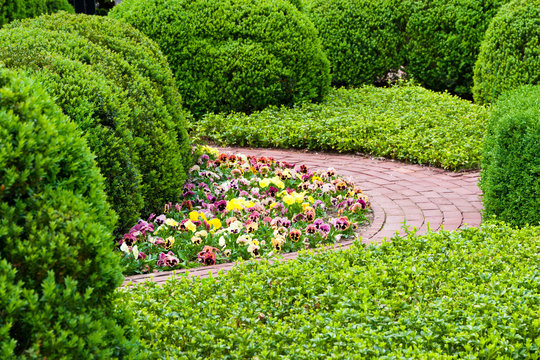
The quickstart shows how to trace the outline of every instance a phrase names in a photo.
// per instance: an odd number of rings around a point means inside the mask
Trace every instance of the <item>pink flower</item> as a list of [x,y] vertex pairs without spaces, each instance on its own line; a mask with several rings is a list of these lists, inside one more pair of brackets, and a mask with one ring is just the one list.
[[156,263],[157,266],[164,267],[171,267],[177,265],[179,262],[179,258],[175,257],[173,252],[171,251],[170,251],[166,254],[161,252]]

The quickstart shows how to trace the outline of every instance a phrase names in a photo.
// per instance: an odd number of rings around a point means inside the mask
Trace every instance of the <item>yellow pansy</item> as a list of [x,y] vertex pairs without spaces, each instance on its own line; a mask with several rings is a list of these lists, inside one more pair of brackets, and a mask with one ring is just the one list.
[[308,199],[311,204],[312,204],[316,201],[315,200],[312,196],[308,196]]
[[305,193],[306,192],[299,193],[295,192],[294,191],[292,195],[297,203],[302,203],[304,199]]
[[270,179],[272,183],[278,187],[278,188],[282,189],[286,186],[285,185],[282,180],[277,177],[277,176]]
[[296,201],[294,197],[294,196],[288,194],[282,197],[284,198],[282,199],[285,204],[290,205],[294,204]]
[[312,182],[314,183],[318,181],[323,182],[323,181],[320,177],[316,176],[313,176],[312,178]]
[[192,221],[188,220],[184,223],[184,226],[189,230],[193,232],[197,231],[196,230],[196,226]]
[[265,188],[269,186],[270,184],[270,179],[266,178],[264,179],[260,181],[259,180],[259,185],[261,188]]
[[179,225],[179,223],[173,219],[169,218],[168,218],[165,220],[165,224],[172,227],[175,227]]
[[221,221],[217,218],[215,218],[208,221],[208,224],[214,228],[216,230],[222,227]]
[[189,213],[189,217],[191,221],[198,221],[199,217],[199,213],[196,211],[192,211]]
[[235,210],[243,210],[243,209],[252,207],[255,205],[253,201],[248,201],[241,197],[240,198],[236,198],[229,201],[228,200],[226,208],[228,211]]

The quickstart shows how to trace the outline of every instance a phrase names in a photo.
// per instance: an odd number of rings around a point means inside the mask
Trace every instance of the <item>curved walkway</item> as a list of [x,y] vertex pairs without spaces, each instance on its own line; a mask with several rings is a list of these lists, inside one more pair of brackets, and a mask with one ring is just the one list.
[[[419,234],[424,234],[429,227],[433,230],[455,230],[464,226],[480,226],[482,203],[480,197],[480,190],[477,185],[478,179],[478,171],[455,173],[436,168],[402,163],[389,160],[379,160],[361,156],[285,150],[234,148],[220,148],[222,152],[242,153],[248,155],[273,157],[277,160],[306,165],[311,169],[321,169],[334,168],[340,175],[351,178],[370,199],[374,215],[371,223],[361,234],[363,243],[380,243],[383,239],[392,237],[398,232],[403,235],[403,222],[411,229],[416,227]],[[211,273],[215,274],[221,270],[226,271],[232,268],[235,264],[219,264],[217,265],[188,270],[177,270],[176,275],[189,271],[189,276],[206,277]],[[156,282],[163,282],[172,276],[172,271],[127,277],[124,284],[130,282],[139,283],[151,278]],[[296,252],[282,256],[286,259],[296,258]],[[350,241],[340,244],[342,248],[351,245]]]

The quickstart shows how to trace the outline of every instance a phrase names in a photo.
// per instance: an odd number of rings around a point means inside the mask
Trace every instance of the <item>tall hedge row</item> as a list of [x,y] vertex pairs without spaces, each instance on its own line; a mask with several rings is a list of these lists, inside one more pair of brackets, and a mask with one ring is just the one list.
[[156,41],[167,56],[186,106],[197,117],[207,112],[234,111],[252,112],[270,105],[289,104],[305,100],[320,99],[329,89],[329,65],[314,27],[307,17],[288,1],[282,0],[266,1],[250,0],[125,0],[111,11],[110,16],[131,24]]
[[518,89],[502,95],[497,102],[489,120],[484,144],[483,161],[480,185],[483,192],[483,199],[485,210],[485,217],[496,215],[501,219],[513,225],[522,226],[526,224],[535,225],[540,225],[540,86],[525,86]]
[[0,32],[0,61],[13,68],[27,68],[42,81],[65,113],[75,121],[87,136],[88,144],[94,152],[102,173],[106,179],[106,192],[113,207],[121,219],[120,229],[124,229],[143,214],[158,210],[165,202],[174,200],[180,193],[185,177],[185,168],[190,164],[190,147],[185,128],[185,117],[181,109],[181,100],[165,59],[155,44],[135,29],[111,19],[81,15],[70,15],[63,13],[12,23]]
[[0,27],[5,24],[17,19],[29,18],[48,13],[54,13],[58,11],[64,11],[72,13],[74,12],[73,6],[66,0],[0,0]]
[[112,251],[112,232],[116,217],[106,201],[102,177],[80,131],[61,111],[36,82],[0,67],[0,359],[10,359],[18,355],[24,358],[116,358],[136,355],[134,344],[126,339],[128,322],[114,311],[113,291],[123,281],[119,266]]
[[493,103],[499,95],[505,91],[514,89],[524,84],[540,84],[540,0],[515,0],[500,9],[487,31],[474,70],[474,100],[479,103]]

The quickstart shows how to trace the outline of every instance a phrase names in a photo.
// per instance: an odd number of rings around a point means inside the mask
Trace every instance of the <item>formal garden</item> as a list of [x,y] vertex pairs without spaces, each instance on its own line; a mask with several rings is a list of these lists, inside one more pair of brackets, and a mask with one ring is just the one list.
[[[69,0],[0,0],[0,359],[335,359],[540,359],[540,0],[141,0],[97,1],[97,15],[78,14]],[[479,172],[483,206],[481,226],[421,233],[411,227],[379,244],[362,243],[363,231],[374,217],[374,198],[358,183],[332,168],[320,169],[271,157],[219,151],[220,145],[355,154],[438,169],[447,173]],[[164,283],[123,284],[126,276],[188,270]],[[232,270],[204,278],[188,276],[190,270],[236,262]],[[336,252],[334,247],[346,241],[349,247]]]

